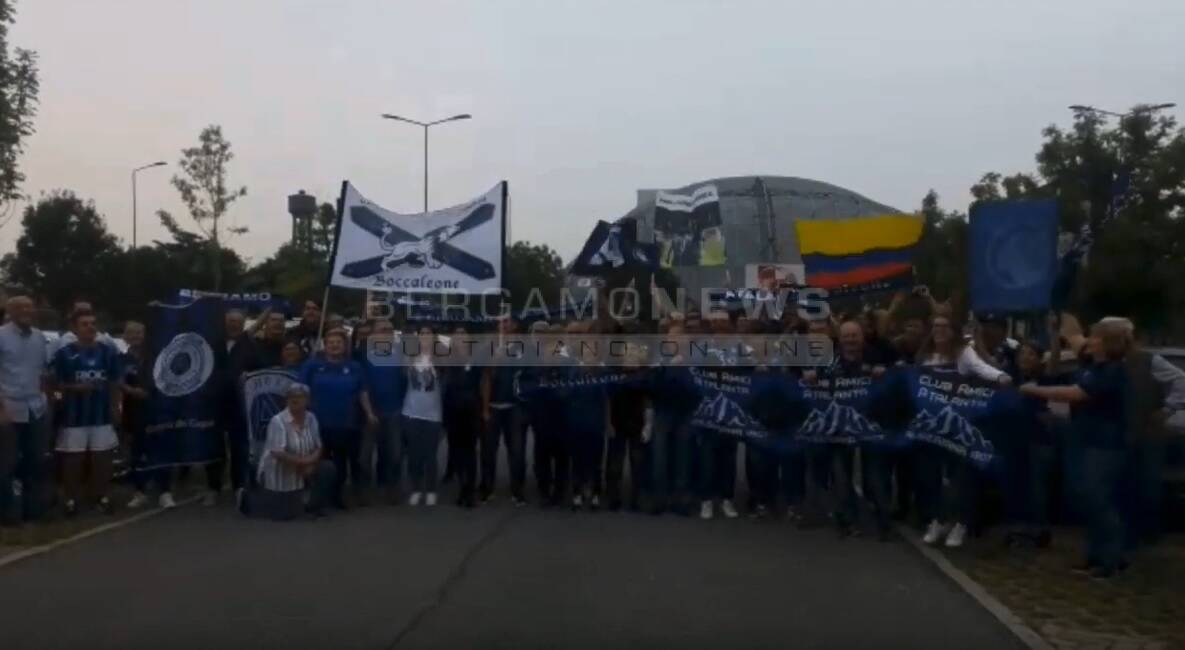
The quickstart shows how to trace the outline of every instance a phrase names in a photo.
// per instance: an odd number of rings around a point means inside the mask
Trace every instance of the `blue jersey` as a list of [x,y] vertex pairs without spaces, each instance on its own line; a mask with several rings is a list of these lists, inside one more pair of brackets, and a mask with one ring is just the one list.
[[91,347],[83,347],[76,343],[67,344],[56,353],[53,360],[54,375],[61,384],[90,384],[95,388],[87,392],[66,392],[63,397],[61,426],[65,428],[112,425],[112,386],[121,379],[121,365],[118,352],[114,347],[95,342]]
[[301,381],[309,386],[311,394],[310,409],[317,417],[322,430],[337,429],[355,429],[361,424],[359,418],[359,396],[366,388],[365,372],[360,364],[355,361],[332,362],[322,357],[316,357],[306,362],[301,372]]

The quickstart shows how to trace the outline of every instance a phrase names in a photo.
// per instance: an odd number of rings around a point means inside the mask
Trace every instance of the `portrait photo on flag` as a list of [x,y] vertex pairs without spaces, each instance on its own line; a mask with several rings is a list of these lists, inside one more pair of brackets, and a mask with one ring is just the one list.
[[483,195],[460,205],[420,214],[403,214],[385,209],[366,199],[348,181],[343,186],[330,284],[340,287],[418,293],[480,293],[500,290],[502,284],[507,192],[507,182],[500,182]]
[[694,266],[717,267],[726,265],[726,244],[720,208],[719,194],[716,185],[704,185],[687,194],[661,191],[656,194],[653,229],[659,249],[661,266],[665,268]]

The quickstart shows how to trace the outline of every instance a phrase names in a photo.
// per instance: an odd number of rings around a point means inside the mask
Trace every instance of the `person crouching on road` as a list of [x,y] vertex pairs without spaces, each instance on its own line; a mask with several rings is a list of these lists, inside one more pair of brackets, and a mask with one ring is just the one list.
[[119,406],[119,353],[114,347],[98,343],[95,313],[88,310],[76,310],[71,316],[71,326],[78,339],[62,347],[54,357],[53,366],[57,390],[63,394],[62,420],[56,448],[60,455],[65,495],[64,509],[67,516],[77,514],[85,465],[89,455],[91,492],[100,510],[108,514],[112,513],[112,505],[108,495],[111,480],[114,451],[119,445],[113,425]]
[[296,518],[304,512],[320,517],[333,492],[337,471],[333,463],[323,458],[323,449],[317,417],[309,411],[310,391],[306,385],[293,383],[286,391],[286,408],[270,420],[257,472],[258,487],[247,492],[240,505],[243,515],[278,520],[288,520]]

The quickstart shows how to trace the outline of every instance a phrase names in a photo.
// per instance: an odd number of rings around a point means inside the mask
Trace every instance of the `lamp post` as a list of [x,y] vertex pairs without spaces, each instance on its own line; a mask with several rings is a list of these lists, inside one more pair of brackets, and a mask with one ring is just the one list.
[[138,172],[151,168],[165,166],[167,163],[163,161],[158,161],[133,169],[131,173],[132,187],[133,211],[133,222],[132,245],[133,250],[137,247],[137,181],[136,176]]
[[387,119],[409,123],[423,128],[424,134],[424,182],[423,186],[424,192],[424,212],[428,212],[428,132],[430,127],[440,124],[448,122],[471,119],[471,114],[460,114],[430,122],[423,122],[392,114],[383,113],[380,117]]

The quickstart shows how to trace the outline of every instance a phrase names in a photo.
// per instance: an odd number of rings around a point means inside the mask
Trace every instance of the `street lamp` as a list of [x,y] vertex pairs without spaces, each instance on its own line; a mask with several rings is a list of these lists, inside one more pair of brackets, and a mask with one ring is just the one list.
[[133,211],[133,220],[132,247],[134,250],[137,246],[137,187],[136,176],[138,172],[151,168],[165,166],[167,163],[163,161],[158,161],[133,169],[131,173],[132,187]]
[[385,113],[381,115],[382,118],[404,122],[422,127],[424,131],[424,212],[428,213],[428,130],[432,126],[448,122],[471,119],[471,114],[460,114],[430,122],[423,122],[392,114]]

